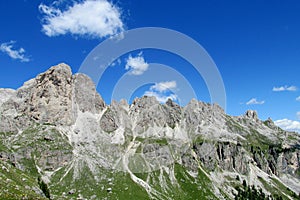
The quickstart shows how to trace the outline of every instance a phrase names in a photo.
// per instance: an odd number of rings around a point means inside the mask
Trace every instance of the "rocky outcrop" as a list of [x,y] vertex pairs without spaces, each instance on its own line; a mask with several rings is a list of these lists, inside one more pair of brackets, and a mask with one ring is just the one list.
[[[72,73],[70,67],[64,64],[60,64],[51,68],[46,72],[39,75],[37,77],[32,84],[31,90],[22,90],[22,93],[26,93],[24,100],[28,105],[23,111],[25,115],[27,115],[32,119],[40,123],[49,123],[63,125],[71,125],[74,121],[74,117],[72,114]],[[20,95],[21,98],[24,95]]]
[[142,133],[150,127],[156,126],[161,127],[165,127],[163,126],[167,124],[166,121],[167,119],[166,114],[163,110],[161,104],[157,101],[155,97],[151,97],[144,96],[144,97],[135,99],[130,107],[129,114],[134,123],[134,132],[138,133]]
[[166,114],[166,123],[167,123],[169,127],[173,128],[177,125],[175,124],[179,124],[179,123],[182,118],[182,108],[170,99],[168,99],[165,105],[163,108]]
[[248,157],[246,152],[240,144],[235,144],[227,142],[220,142],[216,143],[206,142],[198,143],[194,144],[193,148],[197,155],[199,159],[208,170],[212,171],[219,167],[223,170],[232,171],[236,171],[239,173],[244,175],[249,173],[249,165],[247,165],[250,161],[249,157]]
[[245,116],[246,118],[254,120],[258,120],[258,116],[256,111],[251,110],[247,110],[249,111],[246,111]]
[[0,106],[5,102],[9,100],[15,93],[16,91],[12,89],[4,89],[0,88]]
[[1,90],[0,95],[2,104],[0,110],[2,114],[0,117],[0,132],[15,132],[29,126],[34,122],[43,124],[43,123],[69,126],[73,124],[76,120],[78,112],[89,112],[93,114],[99,114],[105,106],[105,104],[101,97],[96,91],[95,86],[90,78],[82,74],[78,74],[72,75],[71,68],[65,64],[59,64],[40,74],[35,78],[28,81],[20,88],[16,91],[10,90]]
[[115,110],[108,108],[103,115],[100,120],[100,127],[106,132],[110,132],[108,133],[115,131],[119,126],[119,120],[116,114]]
[[81,112],[89,112],[95,114],[99,114],[103,109],[105,106],[105,104],[101,97],[96,91],[96,90],[95,86],[93,82],[90,78],[83,74],[76,74],[72,77],[73,81],[73,99],[74,103]]

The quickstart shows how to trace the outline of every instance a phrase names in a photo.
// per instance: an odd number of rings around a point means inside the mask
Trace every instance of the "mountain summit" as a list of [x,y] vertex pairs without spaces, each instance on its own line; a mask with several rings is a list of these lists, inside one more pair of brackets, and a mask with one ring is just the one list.
[[255,111],[248,110],[244,115],[235,117],[227,115],[219,105],[205,103],[192,99],[184,108],[169,100],[162,105],[153,97],[136,98],[130,106],[125,100],[107,105],[96,91],[96,87],[90,78],[83,74],[72,75],[70,67],[65,64],[59,64],[25,83],[18,90],[0,89],[0,168],[0,199],[7,199],[161,199],[299,199],[300,187],[300,134],[285,131],[275,126],[272,120],[261,121]]

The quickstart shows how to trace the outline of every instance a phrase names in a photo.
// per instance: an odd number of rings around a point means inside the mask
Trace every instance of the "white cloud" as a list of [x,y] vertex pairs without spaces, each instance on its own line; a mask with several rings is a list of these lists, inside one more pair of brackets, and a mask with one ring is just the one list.
[[297,87],[295,86],[281,86],[279,87],[273,87],[273,91],[275,92],[288,91],[296,91],[297,89]]
[[299,110],[296,114],[298,118],[299,120],[300,118],[300,112]]
[[126,64],[125,69],[127,70],[131,70],[130,73],[130,74],[135,75],[142,75],[148,69],[149,65],[145,60],[143,56],[141,51],[136,57],[132,57],[130,54],[126,61]]
[[163,82],[155,83],[155,85],[151,86],[149,91],[147,91],[143,94],[146,96],[152,96],[156,97],[156,98],[160,103],[164,103],[169,99],[171,99],[173,101],[174,101],[178,100],[178,96],[176,94],[170,93],[172,94],[167,94],[167,91],[170,90],[175,90],[177,89],[177,85],[176,81],[165,81],[167,82]]
[[161,103],[165,103],[168,99],[172,99],[170,100],[174,101],[178,100],[178,98],[176,94],[165,95],[155,91],[147,91],[143,94],[146,96],[152,96],[156,97],[156,99]]
[[300,133],[300,122],[298,121],[294,121],[287,119],[280,119],[282,120],[278,120],[274,122],[275,124],[276,125],[280,127],[285,130],[290,131],[295,131]]
[[300,96],[296,98],[296,101],[300,101]]
[[50,6],[48,6],[40,3],[39,8],[40,12],[44,15],[42,19],[42,31],[49,37],[68,34],[69,33],[74,35],[83,36],[88,36],[94,38],[101,38],[114,35],[122,31],[124,26],[121,18],[121,14],[119,9],[114,5],[106,0],[83,0],[85,1],[76,2],[71,6],[69,6],[64,10],[57,7],[58,3],[54,3]]
[[247,105],[261,105],[265,103],[265,101],[259,101],[255,98],[253,98],[249,100],[246,104]]
[[175,89],[177,86],[176,81],[168,81],[164,82],[155,83],[155,85],[151,86],[150,90],[151,88],[151,90],[155,90],[159,92],[166,92],[164,91]]
[[3,43],[0,46],[0,51],[1,51],[11,57],[12,59],[19,60],[22,62],[29,62],[30,60],[29,58],[25,56],[25,49],[21,47],[22,48],[16,49],[14,47],[15,41],[9,41],[11,42]]

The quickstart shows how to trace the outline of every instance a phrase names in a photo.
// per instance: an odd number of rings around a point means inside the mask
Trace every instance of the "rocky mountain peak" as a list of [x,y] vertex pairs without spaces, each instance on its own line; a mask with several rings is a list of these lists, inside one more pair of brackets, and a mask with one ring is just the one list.
[[[27,124],[33,122],[54,124],[68,126],[74,124],[77,118],[78,112],[89,112],[95,114],[100,113],[105,106],[105,104],[101,97],[96,91],[95,85],[90,78],[83,74],[77,74],[73,75],[70,67],[66,64],[62,63],[52,67],[45,72],[41,73],[35,78],[28,81],[20,88],[16,92],[2,89],[0,95],[2,106],[0,109],[4,113],[12,113],[9,115],[0,116],[4,121],[10,121],[10,123],[2,123],[2,129],[0,128],[0,132],[3,130],[15,132]],[[12,101],[8,101],[9,96],[14,94],[15,92],[16,96]]]
[[3,103],[9,100],[10,97],[14,95],[16,91],[12,89],[6,89],[0,88],[0,107],[2,104]]
[[175,107],[179,107],[179,105],[173,101],[171,101],[173,100],[169,98],[166,102],[165,104],[170,107],[174,108]]
[[29,98],[25,97],[24,101],[25,101],[30,105],[25,112],[33,119],[41,123],[52,123],[57,124],[57,123],[69,125],[73,123],[72,108],[72,74],[71,69],[68,65],[64,64],[60,64],[52,67],[44,73],[39,74],[36,78],[32,88],[25,90],[29,95],[25,95]]
[[247,118],[257,121],[255,120],[259,120],[258,119],[257,111],[251,110],[247,110],[244,116]]
[[273,120],[269,117],[268,119],[264,121],[264,124],[271,128],[275,129],[279,127],[276,127],[276,126]]
[[132,105],[134,105],[140,107],[146,107],[150,105],[154,105],[159,104],[159,103],[155,97],[151,96],[144,96],[140,98],[135,98],[132,103]]
[[119,104],[125,107],[129,107],[129,105],[126,99],[121,99],[119,103],[121,103]]
[[64,63],[62,63],[55,66],[53,66],[45,72],[40,74],[36,77],[36,80],[38,84],[44,84],[50,81],[53,85],[57,85],[58,86],[63,84],[61,83],[70,82],[72,77],[72,72],[70,66]]

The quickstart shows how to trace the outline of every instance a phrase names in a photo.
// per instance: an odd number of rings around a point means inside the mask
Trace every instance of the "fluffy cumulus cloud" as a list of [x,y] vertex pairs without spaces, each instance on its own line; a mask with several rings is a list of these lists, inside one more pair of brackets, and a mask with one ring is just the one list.
[[259,101],[255,98],[253,98],[249,100],[246,104],[247,105],[261,105],[265,103],[265,101]]
[[275,92],[290,91],[296,91],[297,89],[297,87],[295,86],[289,86],[285,85],[287,86],[273,87],[273,91]]
[[42,4],[39,5],[39,11],[43,14],[42,23],[42,31],[49,37],[67,34],[71,34],[79,36],[86,36],[94,38],[101,38],[114,35],[122,31],[124,26],[121,18],[121,14],[120,9],[111,3],[106,0],[86,0],[82,1],[74,1],[73,5],[69,6],[65,9],[59,8],[59,3],[56,2],[49,6]]
[[147,91],[143,94],[146,96],[154,96],[160,103],[164,103],[169,99],[173,100],[171,101],[176,101],[178,100],[178,96],[175,94],[170,92],[176,90],[177,90],[177,85],[176,81],[165,81],[167,82],[163,82],[155,83],[155,85],[151,86],[149,91]]
[[167,81],[165,82],[161,82],[157,83],[150,88],[151,90],[155,90],[159,92],[163,92],[174,89],[177,87],[176,81]]
[[296,98],[296,101],[300,101],[300,96]]
[[30,60],[25,54],[25,49],[21,47],[21,48],[18,49],[14,47],[14,46],[16,42],[14,41],[9,41],[11,42],[2,43],[0,46],[0,51],[1,51],[6,54],[13,59],[18,60],[20,60],[22,62],[29,62]]
[[300,133],[300,123],[299,121],[295,121],[287,119],[280,119],[282,120],[278,120],[274,122],[275,124],[276,125],[280,127],[285,130],[290,131],[295,131]]
[[148,69],[149,65],[145,60],[142,54],[142,52],[140,52],[136,57],[132,57],[130,54],[129,56],[126,60],[126,64],[125,68],[126,70],[130,70],[130,74],[133,75],[142,75]]
[[296,114],[298,119],[300,120],[300,112],[299,110]]

